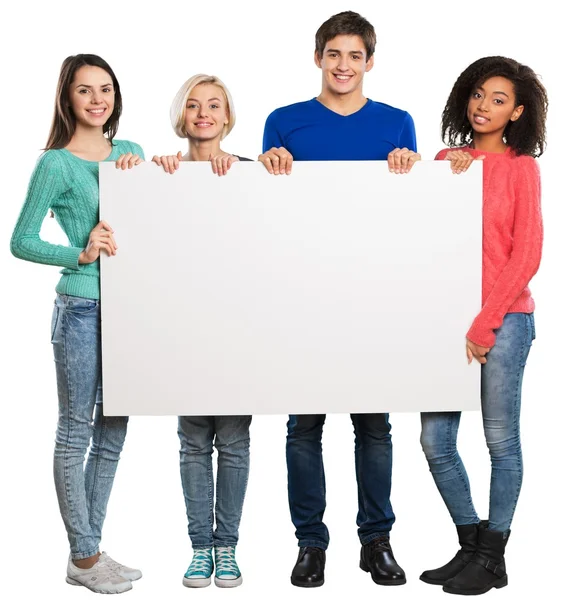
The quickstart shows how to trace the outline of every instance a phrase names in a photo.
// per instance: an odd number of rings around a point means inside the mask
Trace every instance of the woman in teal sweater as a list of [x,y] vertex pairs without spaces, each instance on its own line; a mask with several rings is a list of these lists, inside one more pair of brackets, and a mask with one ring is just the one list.
[[[52,319],[52,340],[56,365],[59,411],[54,458],[54,478],[61,513],[68,535],[71,551],[65,580],[71,585],[83,585],[95,592],[116,593],[132,589],[131,581],[141,577],[140,571],[121,565],[99,550],[103,521],[127,426],[127,417],[103,417],[101,370],[99,257],[101,252],[114,256],[117,248],[110,224],[99,220],[98,162],[116,161],[116,168],[131,168],[143,160],[142,148],[133,142],[115,140],[122,104],[119,84],[110,66],[97,55],[80,54],[68,57],[62,65],[58,83],[54,116],[45,152],[40,157],[30,180],[27,196],[11,239],[11,251],[16,257],[34,262],[62,267]],[[70,241],[68,246],[52,244],[40,239],[41,224],[50,209]],[[91,447],[84,470],[84,458],[91,441]]]

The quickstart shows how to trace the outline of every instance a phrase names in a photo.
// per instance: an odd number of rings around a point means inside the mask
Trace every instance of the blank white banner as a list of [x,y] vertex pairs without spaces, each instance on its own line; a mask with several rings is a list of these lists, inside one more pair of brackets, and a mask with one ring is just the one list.
[[481,164],[475,162],[466,174],[452,175],[448,161],[417,163],[408,175],[389,174],[385,162],[296,162],[290,176],[270,176],[260,163],[235,163],[226,177],[213,176],[208,162],[185,163],[171,176],[150,162],[126,172],[116,170],[113,163],[100,163],[101,217],[114,228],[118,255],[101,259],[104,412],[108,415],[151,415],[290,414],[471,410],[479,408],[480,366],[466,364],[465,334],[481,306]]

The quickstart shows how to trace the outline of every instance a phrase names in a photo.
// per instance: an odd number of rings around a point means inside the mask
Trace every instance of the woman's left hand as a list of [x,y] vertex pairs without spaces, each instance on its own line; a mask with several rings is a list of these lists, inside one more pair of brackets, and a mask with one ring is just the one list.
[[209,161],[211,162],[213,173],[219,176],[226,175],[228,171],[233,163],[239,161],[239,157],[229,154],[225,154],[214,157],[210,156]]
[[139,155],[128,152],[128,153],[121,155],[117,160],[115,165],[117,169],[121,169],[123,170],[130,169],[144,161]]
[[490,348],[478,345],[466,338],[466,353],[468,361],[468,364],[470,364],[474,358],[481,364],[486,364],[487,360],[485,356],[490,350]]

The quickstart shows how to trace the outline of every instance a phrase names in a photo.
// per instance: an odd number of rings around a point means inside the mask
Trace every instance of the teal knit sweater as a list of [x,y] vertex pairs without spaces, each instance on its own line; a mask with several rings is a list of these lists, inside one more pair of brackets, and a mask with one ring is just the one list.
[[[42,154],[38,161],[30,181],[26,198],[11,239],[11,250],[15,257],[34,262],[62,267],[62,276],[56,288],[58,293],[93,299],[100,299],[99,259],[90,264],[80,265],[77,259],[88,243],[90,231],[99,223],[99,163],[81,159],[65,149],[49,150]],[[40,232],[43,221],[49,209],[53,211],[56,218],[69,240],[70,246],[52,244],[41,239]],[[113,140],[113,149],[105,161],[116,161],[119,156],[128,152],[144,157],[141,147],[133,142]]]

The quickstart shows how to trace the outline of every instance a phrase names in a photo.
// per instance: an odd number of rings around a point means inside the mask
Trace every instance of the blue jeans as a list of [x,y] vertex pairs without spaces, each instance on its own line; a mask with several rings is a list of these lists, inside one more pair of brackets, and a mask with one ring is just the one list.
[[[54,479],[60,510],[67,532],[73,559],[83,559],[96,554],[99,550],[102,528],[117,466],[127,430],[128,417],[103,417],[101,377],[100,311],[99,301],[64,295],[57,295],[52,320],[51,335],[55,361],[59,403],[59,412],[54,457]],[[91,446],[85,466],[83,462],[91,441]]]
[[[329,532],[322,520],[326,506],[326,490],[322,451],[322,433],[326,415],[289,415],[286,452],[288,475],[288,492],[291,517],[296,530],[299,547],[312,546],[326,549],[329,542]],[[392,465],[392,446],[388,413],[372,414],[351,414],[355,435],[355,466],[358,489],[358,513],[356,522],[361,543],[365,545],[377,537],[388,534],[395,520],[390,500]]]
[[[208,548],[216,546],[236,546],[249,472],[249,429],[252,416],[180,416],[178,426],[178,433],[180,441],[180,471],[188,522],[188,530],[193,549]],[[214,504],[214,484],[212,459],[213,445],[217,450],[216,502]],[[216,517],[216,528],[214,529],[214,512]]]
[[[486,356],[487,362],[481,366],[481,403],[484,431],[492,465],[490,491],[489,529],[504,532],[510,528],[522,483],[523,469],[520,439],[520,417],[521,389],[525,364],[535,335],[533,314],[510,313],[505,316],[503,324],[496,332],[496,344]],[[461,413],[457,412],[421,413],[422,428],[421,443],[435,482],[455,524],[460,525],[479,523],[479,518],[472,501],[468,476],[456,447],[457,436]]]

